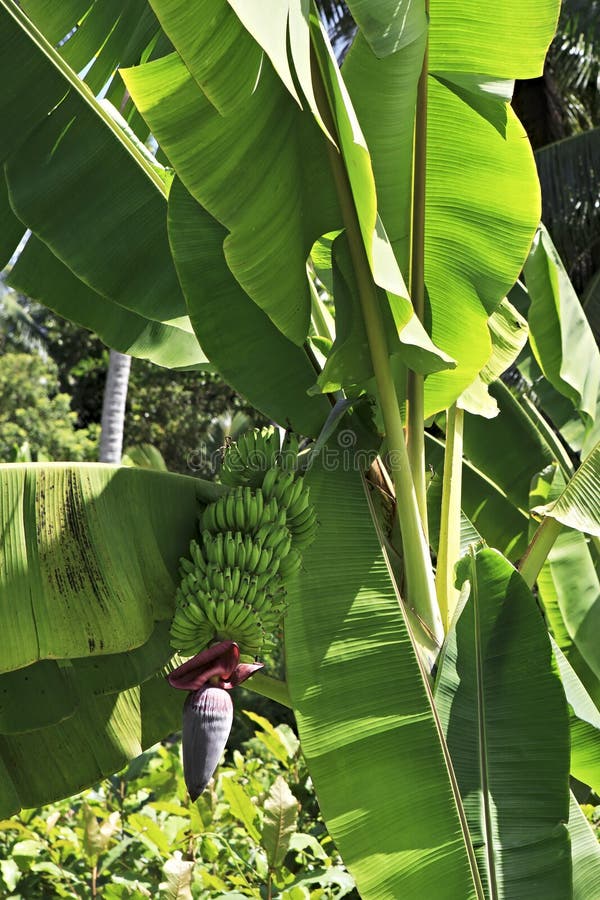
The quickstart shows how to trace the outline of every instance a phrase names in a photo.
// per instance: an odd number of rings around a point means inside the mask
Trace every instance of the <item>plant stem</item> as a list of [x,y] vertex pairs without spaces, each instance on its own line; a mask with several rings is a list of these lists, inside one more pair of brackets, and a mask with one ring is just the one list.
[[[423,528],[410,467],[399,404],[390,364],[387,339],[376,286],[374,282],[363,241],[349,178],[340,151],[328,141],[328,149],[331,167],[351,254],[386,433],[388,449],[388,459],[397,499],[396,506],[403,543],[406,584],[406,602],[422,620],[440,647],[443,642],[444,633],[438,607],[428,545]],[[313,65],[315,95],[324,123],[331,134],[339,141],[320,68],[313,56]]]
[[[423,324],[425,309],[425,280],[424,273],[425,251],[426,151],[427,131],[427,102],[428,46],[426,42],[422,69],[418,86],[415,124],[411,237],[411,263],[409,277],[409,290],[416,315]],[[407,380],[407,445],[411,471],[421,518],[426,537],[428,533],[425,476],[424,419],[424,379],[422,375],[409,369]]]
[[268,676],[261,672],[257,672],[243,685],[259,694],[277,702],[289,708],[293,708],[287,686],[287,682]]
[[447,631],[456,607],[458,592],[454,586],[454,565],[460,556],[460,533],[463,437],[464,411],[454,404],[447,412],[446,443],[445,449],[439,542],[437,563],[436,586],[442,620]]
[[518,567],[520,573],[529,587],[532,588],[551,549],[562,528],[562,524],[550,516],[549,516],[544,518],[535,533]]

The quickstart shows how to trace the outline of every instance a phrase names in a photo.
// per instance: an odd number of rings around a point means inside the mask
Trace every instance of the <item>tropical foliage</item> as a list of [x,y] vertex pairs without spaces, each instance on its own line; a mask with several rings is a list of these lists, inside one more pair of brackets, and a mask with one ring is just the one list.
[[[600,890],[600,855],[594,835],[569,789],[571,775],[589,791],[599,786],[598,537],[600,355],[585,314],[541,219],[541,196],[533,152],[510,104],[514,79],[539,77],[559,13],[557,0],[501,0],[491,10],[474,0],[393,1],[348,2],[358,30],[340,71],[315,8],[300,0],[274,4],[233,0],[131,0],[124,4],[0,0],[0,66],[6,90],[0,112],[12,127],[0,138],[2,254],[7,261],[26,228],[33,233],[10,275],[10,284],[97,333],[109,347],[172,369],[215,370],[270,420],[316,441],[303,457],[319,528],[299,573],[288,579],[289,612],[285,622],[286,683],[253,674],[251,687],[293,705],[304,755],[328,829],[363,898],[594,898]],[[228,486],[141,468],[19,465],[0,469],[0,516],[5,526],[0,604],[5,691],[0,723],[1,799],[6,814],[56,798],[110,773],[176,725],[179,702],[159,674],[170,658],[168,633],[178,586],[178,562],[197,535],[197,511],[228,493]],[[528,390],[518,397],[499,378],[516,361]],[[40,747],[56,766],[39,772]]]
[[77,428],[77,414],[70,409],[70,396],[59,391],[57,368],[51,359],[45,360],[36,354],[6,353],[0,357],[0,459],[5,462],[13,461],[20,448],[26,444],[30,459],[77,460],[91,460],[95,458],[97,451],[98,431],[93,427]]
[[124,770],[77,797],[0,822],[0,888],[4,896],[29,900],[44,897],[138,898],[155,896],[165,900],[216,897],[261,897],[260,886],[269,885],[273,895],[289,900],[325,900],[356,896],[352,878],[344,868],[321,819],[313,789],[298,748],[298,740],[288,726],[273,727],[267,720],[250,712],[257,733],[244,747],[234,750],[210,790],[195,805],[189,802],[182,776],[178,742],[172,741],[144,753]]

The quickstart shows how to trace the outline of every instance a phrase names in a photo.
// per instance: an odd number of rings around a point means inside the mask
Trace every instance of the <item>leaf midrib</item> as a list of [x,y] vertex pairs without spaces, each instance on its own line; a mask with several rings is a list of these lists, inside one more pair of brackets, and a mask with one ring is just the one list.
[[12,0],[0,0],[0,4],[16,23],[37,46],[50,62],[60,73],[71,88],[93,111],[104,123],[148,177],[164,198],[167,196],[167,189],[162,179],[158,173],[135,145],[127,139],[122,130],[98,101],[89,88],[73,71],[34,24]]
[[488,881],[491,900],[499,900],[498,888],[492,834],[492,820],[489,790],[489,767],[487,755],[487,736],[484,689],[484,668],[481,641],[481,626],[476,564],[476,560],[472,556],[471,567],[471,579],[474,616],[476,670],[477,688],[477,712],[478,750],[482,798],[484,815],[485,846],[488,874]]

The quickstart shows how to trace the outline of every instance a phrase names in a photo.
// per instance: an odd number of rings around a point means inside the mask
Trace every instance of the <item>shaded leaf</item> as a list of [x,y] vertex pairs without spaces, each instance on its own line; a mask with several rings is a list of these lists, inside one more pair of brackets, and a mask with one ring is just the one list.
[[31,237],[10,272],[7,283],[68,319],[93,331],[108,347],[137,358],[148,359],[156,364],[171,368],[213,368],[203,353],[194,334],[141,316],[100,295],[75,276],[41,241]]
[[204,350],[226,380],[244,394],[252,404],[278,422],[302,434],[317,436],[329,412],[329,404],[324,397],[309,397],[307,393],[315,379],[315,371],[304,351],[282,335],[265,314],[242,290],[227,267],[223,254],[223,243],[227,231],[195,201],[176,178],[171,189],[169,204],[169,232],[176,266],[186,296],[191,318]]
[[156,621],[171,619],[180,560],[197,528],[198,501],[215,498],[222,488],[190,477],[107,465],[53,463],[0,465],[0,518],[5,524],[1,549],[0,586],[0,614],[2,618],[2,670],[15,670],[45,657],[62,659],[121,652],[141,645],[149,639]]
[[600,391],[600,354],[592,331],[569,278],[546,229],[540,226],[524,268],[526,282],[530,300],[528,317],[530,328],[530,341],[535,357],[545,376],[557,391],[567,397],[584,420],[588,428],[592,427],[596,418]]
[[532,511],[539,516],[550,516],[568,527],[587,533],[596,537],[600,537],[600,441],[584,460],[582,464],[567,484],[564,490],[556,500],[549,504],[537,507]]

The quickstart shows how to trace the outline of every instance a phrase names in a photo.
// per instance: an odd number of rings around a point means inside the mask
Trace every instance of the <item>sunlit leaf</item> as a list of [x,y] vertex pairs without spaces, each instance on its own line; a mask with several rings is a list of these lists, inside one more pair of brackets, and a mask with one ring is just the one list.
[[570,894],[571,874],[568,833],[564,823],[568,817],[569,727],[567,708],[559,678],[553,670],[549,638],[531,592],[515,569],[496,551],[484,549],[466,561],[462,572],[470,583],[470,596],[446,644],[436,686],[436,699],[464,803],[483,881],[490,896],[555,898],[561,900]]

